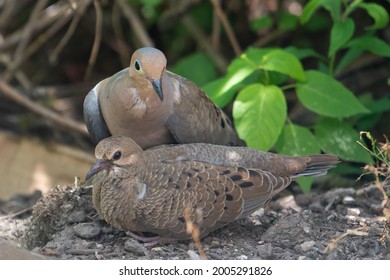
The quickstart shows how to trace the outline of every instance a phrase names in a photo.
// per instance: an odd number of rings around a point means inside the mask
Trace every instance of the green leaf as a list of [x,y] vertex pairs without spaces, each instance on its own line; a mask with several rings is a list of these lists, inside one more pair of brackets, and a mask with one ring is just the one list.
[[304,24],[308,21],[309,21],[312,16],[317,9],[321,7],[323,7],[330,12],[331,15],[334,22],[339,20],[340,16],[341,2],[341,0],[310,0],[305,6],[302,13],[301,18],[301,23]]
[[346,117],[369,112],[359,101],[353,94],[353,93],[336,80],[318,71],[311,70],[306,72],[307,81],[304,83],[299,83],[296,89],[298,98],[303,105],[310,110],[324,116],[335,117]]
[[228,105],[232,100],[233,102],[234,95],[235,97],[236,90],[242,86],[241,82],[233,83],[231,82],[233,81],[228,79],[230,78],[225,76],[225,77],[220,78],[209,83],[203,87],[203,89],[206,93],[212,100],[215,103],[221,108],[223,108]]
[[301,60],[303,59],[313,57],[318,58],[322,57],[316,51],[310,48],[308,48],[300,49],[293,46],[288,46],[290,47],[286,47],[285,50],[286,51],[291,54],[295,56],[297,59]]
[[359,139],[359,133],[352,127],[348,124],[335,119],[328,118],[319,123],[315,128],[315,135],[320,146],[322,150],[326,152],[335,154],[343,160],[366,163],[372,163],[373,161],[371,157],[368,152],[363,149],[357,142],[361,139]]
[[293,30],[297,27],[298,23],[298,18],[297,16],[287,12],[281,12],[278,24],[278,29],[283,30]]
[[286,51],[277,49],[276,50],[272,50],[262,57],[262,61],[260,67],[262,69],[266,70],[273,71],[285,74],[299,81],[305,81],[305,74],[302,66],[300,62],[297,58]]
[[286,124],[283,128],[282,132],[275,146],[276,150],[281,154],[290,155],[305,155],[319,153],[321,151],[316,139],[312,133],[309,129],[298,125],[290,124]]
[[350,40],[354,32],[355,27],[354,22],[352,19],[348,18],[343,22],[335,22],[332,27],[331,31],[330,40],[330,45],[329,49],[328,54],[329,57],[333,55],[346,43]]
[[333,22],[339,21],[340,17],[342,0],[324,0],[323,3],[324,8],[330,12]]
[[296,179],[296,181],[299,185],[304,194],[310,192],[312,184],[314,180],[314,178],[312,177],[300,177]]
[[250,22],[250,26],[252,30],[256,32],[264,28],[272,27],[273,25],[273,20],[271,16],[269,16],[265,15],[267,16],[262,16]]
[[373,25],[368,28],[373,29],[381,29],[387,27],[389,23],[389,16],[385,8],[382,6],[375,3],[362,3],[357,7],[365,9],[370,16],[374,19],[374,25]]
[[241,82],[244,80],[258,69],[256,64],[252,61],[248,59],[245,59],[241,57],[234,59],[227,69],[227,75],[212,82],[205,85],[203,89],[208,95],[218,106],[222,108],[232,101],[236,90],[241,86]]
[[390,96],[384,96],[378,99],[373,99],[373,96],[370,94],[364,94],[359,97],[359,98],[361,102],[365,105],[365,107],[369,109],[371,113],[381,113],[386,111],[390,111]]
[[[283,129],[281,134],[275,146],[276,150],[281,154],[288,155],[304,155],[320,153],[321,151],[316,139],[310,130],[304,127],[298,125],[290,124],[286,124]],[[301,187],[302,191],[306,193],[310,191],[313,181],[313,177],[301,177],[296,180],[300,187]]]
[[160,4],[162,0],[139,0],[139,2],[145,5],[150,5],[155,6]]
[[[215,67],[206,54],[199,52],[192,54],[183,58],[171,68],[172,72],[180,75],[192,81],[197,85],[201,86],[215,79],[217,75]],[[195,68],[198,71],[194,71]]]
[[287,107],[285,97],[282,92],[278,87],[272,85],[266,86],[259,84],[253,84],[240,91],[233,105],[233,116],[236,129],[241,139],[245,140],[248,146],[261,150],[268,150],[274,145],[280,134],[287,116]]
[[300,18],[301,24],[305,24],[306,22],[310,20],[310,19],[314,13],[322,4],[322,0],[311,0],[305,5]]
[[361,55],[363,51],[361,49],[357,48],[351,48],[347,50],[347,51],[342,57],[337,65],[335,69],[335,73],[338,74],[354,61]]
[[[263,62],[262,61],[263,57],[271,51],[275,49],[273,48],[254,48],[250,47],[239,57],[244,60],[249,64],[252,64],[255,68],[259,69]],[[230,66],[228,69],[228,73],[229,71],[229,70]]]
[[387,43],[380,39],[379,38],[368,35],[369,36],[365,36],[354,39],[349,42],[344,46],[347,47],[354,47],[362,49],[371,52],[380,56],[389,57],[390,57],[390,47]]

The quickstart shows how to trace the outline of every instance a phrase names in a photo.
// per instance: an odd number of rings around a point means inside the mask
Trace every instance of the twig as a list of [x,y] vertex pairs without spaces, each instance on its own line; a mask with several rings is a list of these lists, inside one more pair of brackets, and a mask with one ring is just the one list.
[[[16,71],[15,76],[16,78],[22,86],[28,89],[29,89],[32,87],[32,83],[31,82],[28,78],[23,72],[19,70],[20,71]],[[0,63],[2,63],[8,67],[12,66],[10,65],[12,64],[10,55],[5,53],[6,54],[0,55]]]
[[213,11],[213,25],[211,39],[213,48],[215,49],[219,49],[220,47],[220,43],[221,25],[215,8]]
[[39,50],[42,45],[54,35],[55,35],[60,28],[67,23],[71,16],[70,9],[63,11],[64,14],[59,19],[56,23],[49,28],[46,32],[42,34],[24,51],[22,56],[18,63],[14,63],[9,67],[7,69],[2,78],[5,82],[6,81],[10,80],[15,72],[24,61],[25,61],[33,54],[38,50]]
[[325,249],[325,252],[330,252],[334,250],[337,246],[338,242],[342,240],[344,238],[348,236],[368,236],[367,229],[368,231],[367,227],[364,226],[359,228],[353,229],[347,229],[346,232],[343,233],[338,236],[332,240],[330,242]]
[[266,45],[268,45],[272,42],[282,37],[286,34],[286,31],[282,30],[274,30],[270,32],[265,36],[261,38],[252,44],[255,47],[262,47]]
[[181,18],[183,16],[189,12],[193,7],[194,6],[199,4],[202,0],[189,0],[185,1],[172,1],[168,8],[162,12],[158,21],[158,27],[160,31],[166,32],[173,28]]
[[[60,18],[64,16],[66,11],[68,10],[68,6],[63,2],[59,2],[52,5],[43,11],[39,16],[40,20],[36,24],[35,28],[35,32],[42,30],[48,26],[53,24],[53,22]],[[12,47],[20,41],[23,35],[24,28],[20,28],[8,36],[6,38],[0,45],[0,51],[4,51],[4,50]],[[1,20],[5,19],[1,15],[0,15]],[[14,3],[16,1],[7,1]],[[18,4],[19,6],[19,1]]]
[[32,207],[28,207],[28,208],[23,209],[17,212],[3,216],[0,216],[0,220],[4,219],[8,219],[13,218],[19,215],[29,211],[32,210]]
[[233,31],[233,30],[230,25],[225,14],[222,9],[218,0],[210,0],[213,5],[216,12],[223,25],[228,37],[236,56],[239,56],[242,52],[242,50]]
[[72,21],[67,31],[57,46],[53,51],[49,57],[49,61],[52,63],[55,63],[60,53],[65,46],[67,44],[74,33],[79,22],[87,7],[88,7],[92,0],[84,0],[77,8],[74,12],[74,16]]
[[147,31],[141,20],[137,14],[134,11],[131,6],[127,1],[123,0],[116,0],[122,11],[124,15],[127,19],[130,25],[133,29],[135,33],[141,44],[141,45],[146,46],[151,46],[151,47],[155,45],[154,43],[147,32]]
[[22,54],[30,41],[36,25],[38,17],[40,13],[44,8],[46,5],[48,0],[39,0],[37,4],[35,6],[30,16],[29,20],[25,26],[21,40],[20,40],[17,48],[14,55],[14,63],[17,64],[21,58]]
[[115,1],[114,6],[112,12],[112,24],[115,37],[115,42],[117,46],[117,52],[119,53],[122,66],[124,67],[128,67],[129,63],[129,48],[126,44],[125,42],[125,38],[120,20],[121,18],[120,9],[118,4],[119,3]]
[[191,235],[194,241],[198,251],[201,259],[206,260],[207,258],[202,245],[200,241],[200,232],[199,228],[192,220],[190,216],[191,216],[191,207],[186,207],[183,214],[186,224],[187,233]]
[[50,85],[46,86],[42,85],[35,85],[28,89],[28,91],[23,88],[19,86],[15,86],[15,89],[19,91],[24,95],[28,95],[32,99],[39,99],[50,98],[55,99],[62,98],[75,97],[79,98],[81,92],[87,92],[91,90],[96,84],[96,82],[92,82],[79,83],[59,85]]
[[210,58],[214,63],[221,73],[225,73],[228,64],[224,57],[216,50],[213,47],[209,42],[208,38],[204,33],[197,25],[194,21],[189,15],[185,15],[182,19],[182,22],[187,29],[192,35],[201,48],[204,49]]
[[96,13],[96,17],[95,34],[94,41],[89,60],[88,65],[84,79],[85,81],[89,80],[90,77],[92,72],[93,67],[95,64],[96,60],[99,50],[101,42],[102,36],[102,27],[103,23],[102,10],[100,4],[98,0],[93,0],[94,6]]
[[60,115],[49,109],[39,104],[32,101],[28,98],[20,93],[12,87],[6,82],[0,79],[0,89],[3,93],[5,95],[19,104],[27,108],[33,112],[47,119],[52,121],[60,126],[64,129],[70,129],[84,135],[88,135],[87,129],[84,124],[78,122]]
[[14,11],[18,6],[18,4],[20,5],[21,4],[16,2],[18,1],[7,1],[3,2],[2,12],[0,14],[0,33],[3,33],[1,32],[4,25],[9,22],[9,19],[13,16],[14,12]]

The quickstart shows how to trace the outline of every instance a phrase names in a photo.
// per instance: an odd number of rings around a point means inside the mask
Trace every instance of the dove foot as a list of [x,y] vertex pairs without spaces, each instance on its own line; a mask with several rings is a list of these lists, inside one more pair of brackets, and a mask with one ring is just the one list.
[[142,236],[132,232],[128,231],[126,234],[136,240],[139,241],[143,242],[143,245],[146,247],[151,247],[156,245],[160,243],[168,243],[176,241],[175,239],[166,237],[156,236],[148,237]]

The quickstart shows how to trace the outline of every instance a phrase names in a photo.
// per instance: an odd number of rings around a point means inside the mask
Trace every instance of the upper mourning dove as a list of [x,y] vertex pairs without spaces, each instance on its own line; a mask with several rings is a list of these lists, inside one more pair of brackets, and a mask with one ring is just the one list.
[[338,163],[337,157],[329,154],[322,154],[306,156],[284,156],[243,147],[230,147],[201,143],[177,145],[164,145],[143,151],[132,139],[122,136],[114,136],[101,141],[96,147],[95,154],[97,161],[87,175],[87,179],[93,176],[93,203],[99,214],[110,224],[115,227],[137,232],[150,232],[165,238],[184,239],[191,237],[186,231],[184,212],[188,211],[188,216],[199,228],[202,237],[215,230],[237,219],[248,215],[262,207],[276,194],[289,185],[292,179],[302,176],[317,176],[325,174],[327,170]]
[[227,145],[236,145],[241,144],[230,120],[222,110],[215,105],[199,87],[190,81],[180,76],[166,70],[167,57],[159,50],[148,46],[135,51],[131,58],[130,67],[123,70],[97,84],[86,97],[84,103],[84,118],[89,132],[95,144],[111,135],[122,135],[131,137],[143,148],[172,143],[196,143],[200,142]]

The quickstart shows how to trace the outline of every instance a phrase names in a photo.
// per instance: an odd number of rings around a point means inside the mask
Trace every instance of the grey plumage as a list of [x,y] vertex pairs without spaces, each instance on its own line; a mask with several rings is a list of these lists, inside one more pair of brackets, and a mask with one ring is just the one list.
[[199,87],[190,81],[165,69],[167,62],[164,53],[154,48],[142,48],[133,53],[129,67],[102,81],[93,88],[85,98],[84,105],[84,119],[92,139],[96,143],[111,135],[123,135],[131,137],[143,148],[147,148],[163,144],[176,143],[194,143],[201,142],[225,145],[237,145],[241,144],[230,120],[222,110],[215,105]]

